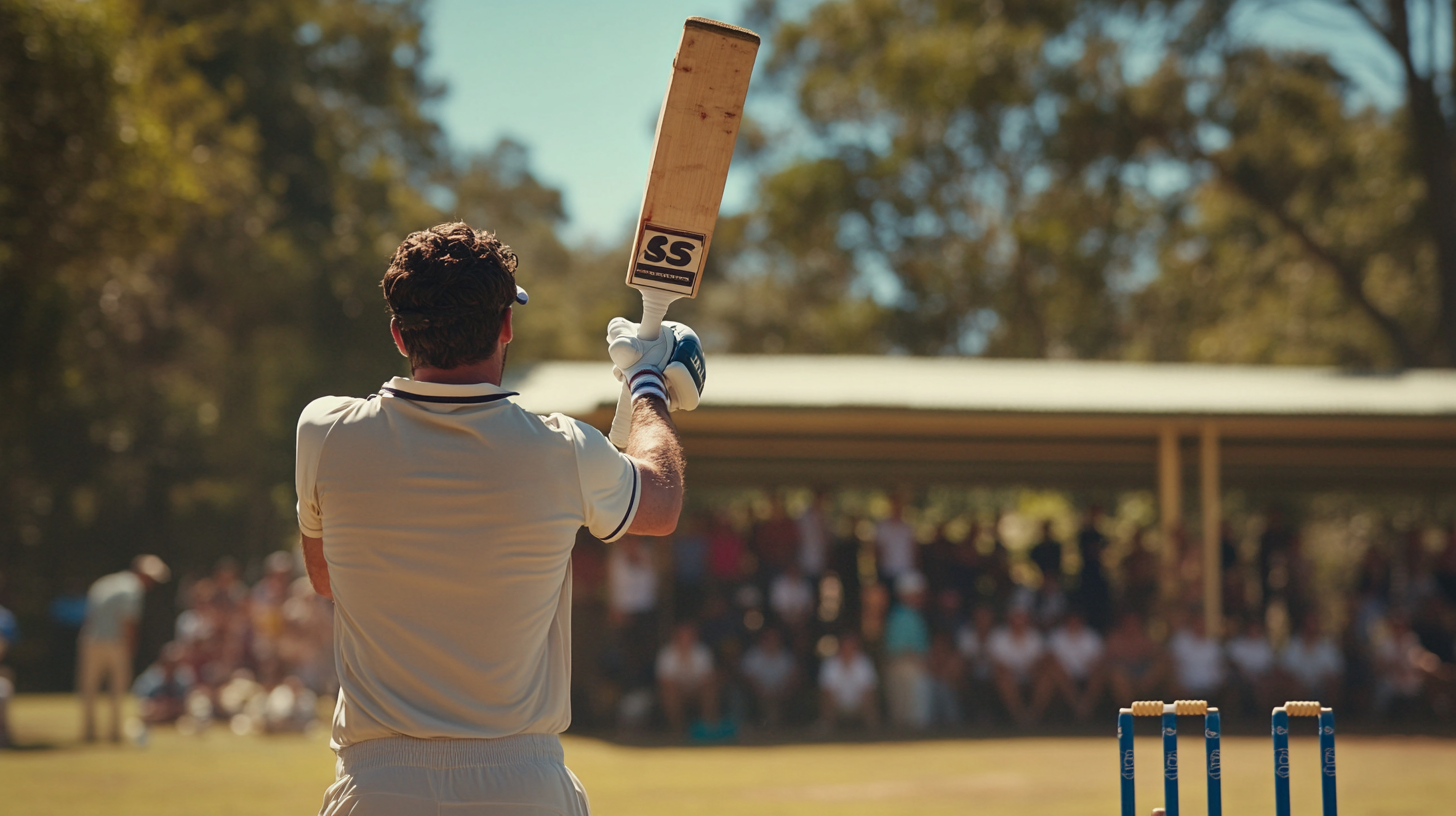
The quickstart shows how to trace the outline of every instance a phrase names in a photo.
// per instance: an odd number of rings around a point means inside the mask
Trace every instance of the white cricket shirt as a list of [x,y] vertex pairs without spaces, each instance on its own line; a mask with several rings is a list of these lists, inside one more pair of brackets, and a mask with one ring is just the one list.
[[419,382],[397,376],[369,398],[324,397],[308,405],[298,422],[297,477],[299,525],[304,535],[321,538],[335,600],[335,655],[341,684],[330,743],[336,750],[361,741],[399,735],[420,738],[495,738],[521,734],[558,734],[569,725],[571,550],[580,526],[610,542],[631,526],[641,493],[637,468],[592,427],[562,415],[536,416],[505,399],[513,394],[491,384],[451,385]]

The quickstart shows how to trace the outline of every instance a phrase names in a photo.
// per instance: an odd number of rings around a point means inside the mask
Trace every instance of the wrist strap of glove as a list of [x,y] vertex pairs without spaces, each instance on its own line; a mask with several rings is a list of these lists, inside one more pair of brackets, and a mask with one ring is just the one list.
[[660,373],[651,369],[644,369],[633,374],[629,382],[630,389],[633,401],[645,397],[654,397],[667,403],[667,389],[664,379]]

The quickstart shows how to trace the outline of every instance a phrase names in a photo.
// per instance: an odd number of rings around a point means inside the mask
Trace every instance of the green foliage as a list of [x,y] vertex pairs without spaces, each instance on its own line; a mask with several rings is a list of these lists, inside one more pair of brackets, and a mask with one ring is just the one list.
[[440,219],[419,192],[442,165],[440,133],[419,107],[439,92],[420,76],[422,22],[418,3],[281,0],[243,4],[2,0],[0,4],[0,333],[0,377],[13,398],[0,411],[1,568],[17,611],[33,617],[62,585],[122,566],[133,552],[155,551],[182,567],[206,565],[224,551],[252,557],[285,545],[292,527],[292,434],[298,410],[315,395],[374,390],[391,357],[376,283],[403,233]]
[[1357,13],[1347,19],[1385,43],[1405,70],[1406,106],[1394,114],[1351,105],[1351,84],[1325,56],[1254,47],[1229,35],[1226,23],[1236,7],[1251,16],[1279,11],[1250,3],[948,2],[941,0],[835,0],[816,5],[803,20],[776,20],[768,77],[800,110],[804,132],[785,129],[779,139],[796,144],[792,158],[765,174],[734,274],[740,289],[770,293],[795,308],[732,317],[736,347],[810,351],[895,350],[913,353],[1343,364],[1372,367],[1456,364],[1456,108],[1450,64],[1423,63],[1404,1],[1385,4],[1378,14],[1357,3],[1328,3]]
[[[404,368],[388,337],[378,280],[403,235],[454,216],[500,232],[519,252],[535,303],[519,312],[514,359],[600,356],[602,326],[612,314],[631,312],[635,295],[621,284],[625,248],[568,250],[560,241],[561,195],[531,177],[524,147],[506,142],[480,157],[453,157],[423,106],[442,91],[423,78],[422,2],[386,0],[268,0],[233,5],[189,0],[0,0],[0,381],[12,396],[0,410],[0,578],[26,629],[36,631],[49,598],[122,566],[138,551],[156,551],[181,571],[207,567],[224,552],[253,560],[294,540],[293,431],[300,408],[317,395],[371,393],[383,378]],[[22,641],[14,658],[25,666],[44,662],[44,638]],[[31,674],[28,683],[63,684],[68,679]],[[449,214],[428,202],[454,197]]]

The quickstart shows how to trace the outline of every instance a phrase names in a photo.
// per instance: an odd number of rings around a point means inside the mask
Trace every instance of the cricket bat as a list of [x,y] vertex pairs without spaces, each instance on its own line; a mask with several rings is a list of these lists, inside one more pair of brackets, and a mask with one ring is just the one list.
[[[686,21],[659,116],[626,283],[642,292],[643,308],[639,337],[655,340],[670,303],[682,297],[696,298],[715,226],[760,39],[753,31],[704,18],[692,17]],[[625,447],[631,426],[631,395],[624,384],[609,437],[620,448]]]

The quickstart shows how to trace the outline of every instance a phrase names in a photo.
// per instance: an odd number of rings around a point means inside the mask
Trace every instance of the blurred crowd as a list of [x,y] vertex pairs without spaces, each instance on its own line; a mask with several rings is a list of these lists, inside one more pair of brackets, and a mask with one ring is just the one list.
[[[930,524],[932,514],[895,497],[873,514],[828,494],[799,492],[794,513],[781,495],[686,514],[671,538],[626,537],[609,546],[581,531],[573,555],[573,721],[579,729],[684,735],[707,741],[793,729],[822,733],[1056,727],[1092,720],[1136,699],[1203,698],[1219,704],[1229,719],[1252,722],[1286,699],[1317,699],[1350,718],[1414,724],[1456,722],[1456,527],[1393,526],[1356,548],[1303,540],[1301,525],[1275,507],[1250,517],[1247,531],[1220,540],[1224,617],[1210,628],[1202,612],[1202,547],[1181,534],[1106,516],[1097,506],[1056,521],[986,514]],[[83,619],[78,676],[88,738],[94,738],[92,699],[102,685],[129,689],[139,700],[143,724],[173,723],[185,733],[222,725],[240,734],[305,731],[315,725],[318,707],[336,694],[331,603],[315,594],[293,553],[276,552],[244,573],[231,558],[174,582],[155,556],[138,556],[131,570],[97,579],[78,607]],[[142,594],[161,583],[177,601],[172,637],[132,683],[130,671]],[[4,650],[20,636],[13,616],[0,607],[0,748],[8,742],[7,703],[13,690]],[[112,739],[118,729],[113,693]]]
[[237,562],[224,558],[209,575],[183,578],[177,589],[181,611],[176,617],[174,638],[163,647],[157,660],[137,676],[131,690],[139,700],[142,719],[146,724],[175,723],[182,732],[198,732],[217,722],[225,723],[236,733],[302,732],[315,723],[319,697],[331,698],[337,691],[332,642],[332,603],[315,594],[291,553],[279,551],[265,559],[261,576],[250,586],[241,579]]
[[1048,521],[1032,539],[1008,548],[997,522],[929,525],[910,521],[916,510],[897,498],[879,520],[836,515],[829,496],[819,494],[797,515],[776,495],[760,518],[709,512],[686,518],[671,539],[625,538],[610,546],[582,536],[575,553],[577,723],[626,731],[663,730],[709,740],[730,738],[744,729],[812,728],[824,734],[842,729],[925,731],[983,725],[1016,728],[1083,721],[1137,699],[1207,698],[1237,716],[1261,717],[1284,699],[1314,699],[1340,707],[1343,716],[1415,721],[1456,719],[1456,528],[1372,548],[1339,586],[1317,585],[1297,529],[1276,509],[1263,514],[1256,550],[1222,541],[1225,618],[1210,632],[1201,606],[1201,547],[1149,529],[1117,530],[1095,506],[1064,539]]

